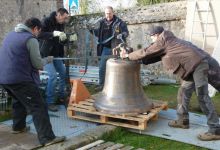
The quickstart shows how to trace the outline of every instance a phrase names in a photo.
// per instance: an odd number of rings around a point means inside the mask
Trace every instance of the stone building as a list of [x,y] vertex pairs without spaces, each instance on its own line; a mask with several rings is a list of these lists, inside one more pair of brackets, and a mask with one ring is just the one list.
[[[151,25],[162,25],[165,29],[172,30],[177,37],[189,40],[192,33],[192,24],[194,13],[195,4],[193,0],[191,1],[182,1],[145,6],[140,6],[138,7],[134,5],[130,8],[116,7],[116,15],[123,19],[127,23],[130,34],[127,40],[128,45],[134,48],[134,49],[143,48],[149,45],[151,41],[146,34],[146,32]],[[22,22],[29,17],[37,17],[41,19],[45,16],[49,15],[50,13],[63,5],[63,0],[9,0],[1,0],[2,3],[0,11],[1,16],[0,23],[0,40],[1,42],[6,33],[13,29],[16,24]],[[93,21],[101,17],[103,17],[103,13],[95,13],[95,14],[82,15],[78,15],[72,16],[69,24],[67,25],[66,32],[76,32],[78,35],[78,41],[72,45],[68,51],[72,57],[83,58],[80,60],[71,62],[77,64],[84,64],[85,60],[85,56],[96,56],[96,39],[85,27],[85,23]],[[215,35],[215,37],[211,37],[206,39],[207,46],[206,50],[211,54],[215,45],[216,39],[217,41],[220,25],[220,19],[218,16],[220,10],[216,7],[220,4],[220,0],[212,0],[209,7],[211,10],[209,14],[210,16],[208,21],[216,23],[214,25],[210,23],[207,29],[212,35]],[[161,68],[160,63],[158,63],[153,65],[145,66],[153,70],[158,74],[165,74]],[[194,37],[193,42],[201,47],[201,43],[205,40],[202,36],[198,37]],[[209,0],[199,0],[199,8],[206,9],[207,4],[205,3]],[[90,57],[89,65],[97,65],[98,60]],[[196,24],[193,28],[201,30],[203,25],[200,24]],[[206,18],[207,16],[205,13],[201,14],[201,18]],[[91,8],[95,4],[93,3],[87,7]],[[197,13],[194,18],[194,20],[199,17]],[[111,1],[117,1],[120,5],[122,1],[113,0]],[[130,0],[135,4],[138,1],[134,0]],[[94,0],[97,2],[100,0]],[[101,11],[97,9],[99,12]]]
[[13,30],[14,26],[19,23],[21,23],[26,19],[30,17],[36,17],[40,19],[41,19],[45,16],[49,15],[51,12],[56,10],[57,8],[62,7],[62,0],[1,0],[0,13],[1,17],[0,22],[0,41],[2,41],[7,32]]

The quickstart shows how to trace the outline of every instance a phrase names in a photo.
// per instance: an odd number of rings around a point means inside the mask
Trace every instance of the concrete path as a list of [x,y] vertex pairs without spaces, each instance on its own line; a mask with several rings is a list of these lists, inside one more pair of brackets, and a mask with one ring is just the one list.
[[[37,135],[29,132],[27,133],[16,134],[12,134],[10,133],[11,129],[12,128],[8,126],[3,124],[0,124],[0,149],[3,150],[29,150],[34,148],[39,145],[37,137]],[[95,141],[96,140],[101,137],[104,133],[109,132],[115,129],[116,127],[108,125],[100,125],[93,129],[90,129],[86,131],[86,132],[74,137],[68,138],[67,138],[65,142],[55,144],[47,147],[40,148],[38,149],[45,150],[62,150],[75,149]]]
[[38,140],[36,134],[30,133],[13,134],[9,133],[11,132],[11,127],[10,127],[6,125],[0,124],[0,149],[3,150],[28,150],[36,146],[37,145],[39,145]]

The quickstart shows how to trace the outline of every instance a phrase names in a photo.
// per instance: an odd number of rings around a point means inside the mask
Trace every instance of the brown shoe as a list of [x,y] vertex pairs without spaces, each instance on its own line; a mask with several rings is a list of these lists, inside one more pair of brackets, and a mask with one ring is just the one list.
[[17,134],[26,132],[30,131],[30,126],[26,126],[26,127],[20,130],[12,130],[11,133],[13,134]]
[[209,132],[204,132],[206,133],[202,133],[197,136],[199,140],[206,141],[219,140],[220,140],[220,135],[213,134]]
[[44,144],[44,146],[48,146],[56,143],[62,142],[67,138],[64,136],[60,136],[62,137],[56,137],[52,140]]
[[168,123],[169,126],[171,127],[178,128],[189,129],[189,120],[187,119],[185,120],[173,120]]

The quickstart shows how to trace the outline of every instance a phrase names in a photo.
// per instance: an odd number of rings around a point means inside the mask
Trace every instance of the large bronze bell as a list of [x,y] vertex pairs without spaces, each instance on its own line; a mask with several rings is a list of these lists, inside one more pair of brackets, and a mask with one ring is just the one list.
[[95,108],[99,111],[111,114],[127,114],[147,112],[149,110],[153,107],[153,104],[149,101],[148,101],[146,96],[142,88],[140,81],[140,64],[134,61],[123,60],[119,59],[112,58],[107,61],[106,70],[105,82],[104,87],[102,91],[96,98],[94,105]]

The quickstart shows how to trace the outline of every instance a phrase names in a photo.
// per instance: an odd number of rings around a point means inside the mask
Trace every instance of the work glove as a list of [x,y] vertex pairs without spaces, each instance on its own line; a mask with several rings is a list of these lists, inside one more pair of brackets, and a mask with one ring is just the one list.
[[123,34],[118,34],[117,37],[117,39],[122,39],[123,38]]
[[46,61],[47,59],[47,63],[49,63],[53,62],[54,57],[52,56],[47,56]]
[[72,41],[77,41],[77,34],[72,34],[74,35],[70,35],[69,39],[70,43]]
[[58,31],[53,31],[53,36],[55,37],[59,37],[60,42],[61,41],[65,41],[67,38],[66,34],[64,32]]

